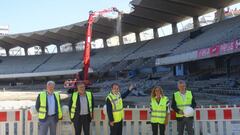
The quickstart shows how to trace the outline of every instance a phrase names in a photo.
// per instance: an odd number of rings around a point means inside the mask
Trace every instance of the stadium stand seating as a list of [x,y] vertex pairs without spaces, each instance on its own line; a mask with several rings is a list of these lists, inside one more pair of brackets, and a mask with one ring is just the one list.
[[206,26],[202,28],[204,32],[204,33],[200,35],[196,38],[192,39],[187,42],[183,43],[182,45],[175,49],[175,50],[172,55],[182,53],[191,51],[199,49],[204,48],[217,44],[222,43],[236,39],[240,38],[240,26],[239,22],[240,20],[240,16],[230,19],[217,23],[207,26]]
[[62,53],[53,55],[53,57],[43,64],[36,69],[35,72],[53,71],[69,70],[70,69],[74,68],[74,66],[78,64],[80,61],[81,63],[83,52],[82,54],[82,50],[81,52],[64,53]]
[[0,59],[3,61],[0,64],[0,73],[3,74],[21,73],[30,73],[38,66],[50,57],[53,55],[40,55],[38,56],[18,56],[0,57]]
[[[223,43],[231,40],[240,38],[240,16],[203,27],[202,28],[203,33],[192,39],[189,38],[190,33],[195,30],[191,30],[159,38],[141,42],[118,46],[99,49],[93,49],[91,57],[91,67],[93,71],[102,72],[112,71],[127,70],[137,68],[143,66],[150,67],[154,66],[155,62],[155,57],[163,57],[169,55],[173,55],[187,52],[202,48],[208,47],[219,43]],[[1,62],[0,65],[0,74],[23,73],[41,72],[50,71],[58,71],[76,69],[82,68],[82,57],[83,53],[82,51],[78,52],[71,52],[52,54],[48,54],[36,56],[18,56],[0,57]]]

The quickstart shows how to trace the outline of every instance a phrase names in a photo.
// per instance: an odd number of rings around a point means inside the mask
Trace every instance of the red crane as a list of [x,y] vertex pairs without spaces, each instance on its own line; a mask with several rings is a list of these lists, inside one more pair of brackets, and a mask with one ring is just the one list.
[[[106,9],[99,11],[94,11],[96,12],[91,11],[89,12],[89,16],[87,26],[86,34],[85,45],[83,57],[83,65],[84,63],[83,72],[83,78],[80,79],[84,79],[81,81],[84,81],[87,85],[89,82],[88,73],[90,65],[90,55],[91,49],[92,33],[92,28],[94,21],[95,18],[99,16],[103,15],[107,13],[114,12],[120,13],[117,8],[113,7],[112,8]],[[77,79],[73,79],[75,80],[66,80],[64,84],[65,88],[71,88],[76,86],[74,86],[76,82],[76,81],[80,81]]]
[[90,12],[88,20],[86,35],[85,46],[83,58],[84,58],[84,66],[83,68],[84,76],[83,80],[86,81],[88,81],[88,70],[90,66],[90,53],[91,49],[92,33],[92,26],[94,21],[94,17],[95,18],[104,14],[111,12],[116,12],[120,13],[119,12],[116,8],[109,8],[111,9],[106,9],[101,11],[91,12],[90,10]]

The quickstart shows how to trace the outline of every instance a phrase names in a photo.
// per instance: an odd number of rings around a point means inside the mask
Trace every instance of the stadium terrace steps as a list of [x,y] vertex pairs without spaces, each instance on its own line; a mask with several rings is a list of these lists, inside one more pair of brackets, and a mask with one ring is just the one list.
[[98,69],[97,68],[97,72],[102,72],[103,73],[107,72],[112,68],[114,64],[112,63],[109,63],[105,64],[101,67]]
[[[201,28],[204,32],[200,35],[193,39],[187,40],[192,30],[182,32],[159,38],[141,42],[118,46],[99,49],[93,49],[92,51],[90,68],[94,71],[102,71],[106,72],[113,69],[116,65],[116,63],[126,63],[119,65],[124,65],[118,70],[129,69],[125,67],[151,67],[155,66],[155,61],[156,57],[166,57],[166,56],[179,54],[203,48],[209,47],[216,44],[225,42],[240,38],[240,16],[234,18],[228,19],[221,22],[205,26]],[[1,62],[0,65],[0,74],[28,73],[55,71],[70,70],[82,68],[82,61],[83,51],[78,52],[72,52],[55,54],[49,58],[48,54],[36,56],[16,56],[0,57]],[[138,59],[147,59],[142,62],[134,61]],[[222,72],[221,70],[214,72]],[[130,61],[132,62],[125,62]]]
[[[149,40],[142,43],[142,44],[137,46],[137,47],[126,53],[125,54],[124,58],[123,56],[119,63],[111,68],[110,71],[119,71],[124,69],[125,67],[133,62],[133,61],[134,60],[130,61],[132,59],[128,59],[128,57],[137,52],[139,51],[137,50],[139,50],[145,46],[147,46],[147,44],[151,41]],[[120,53],[122,53],[121,51]]]
[[202,29],[204,32],[196,38],[193,39],[186,42],[178,48],[173,52],[174,55],[177,54],[191,51],[195,50],[212,46],[216,44],[222,43],[228,41],[230,41],[237,38],[238,37],[240,37],[240,16],[237,17],[213,24],[209,25],[211,26],[202,27]]
[[47,61],[51,59],[55,54],[49,54],[49,57],[46,59],[35,68],[31,71],[34,72],[42,65],[46,63],[47,63]]
[[189,86],[191,90],[194,90],[199,92],[212,94],[221,95],[231,95],[235,96],[240,95],[240,88],[239,88],[237,83],[232,79],[222,78],[218,78],[216,79],[212,79],[199,81],[189,82]]
[[82,59],[82,52],[83,54],[82,50],[81,52],[62,53],[58,54],[55,55],[44,64],[39,67],[35,72],[53,71],[63,70],[67,70],[71,69],[73,65],[75,65],[81,61]]
[[141,66],[144,67],[154,67],[155,65],[155,63],[156,57],[152,57],[148,58],[144,63],[143,62]]
[[81,61],[74,65],[71,69],[81,69],[83,66],[83,61],[81,59]]
[[181,41],[182,39],[186,37],[187,33],[188,32],[182,32],[182,33],[170,35],[171,36],[162,37],[158,39],[155,39],[149,40],[149,43],[143,47],[138,50],[138,51],[133,54],[132,54],[127,58],[125,59],[133,59],[144,58],[153,57],[158,55],[162,55],[171,54],[171,50],[175,47],[176,47],[177,43]]
[[127,70],[134,70],[139,68],[142,63],[144,63],[144,59],[142,58],[138,58],[140,59],[135,60],[124,69]]
[[35,68],[46,60],[49,56],[50,55],[36,55],[34,56],[18,56],[0,57],[0,59],[3,61],[0,64],[0,74],[4,74],[21,73],[31,73],[34,69]]

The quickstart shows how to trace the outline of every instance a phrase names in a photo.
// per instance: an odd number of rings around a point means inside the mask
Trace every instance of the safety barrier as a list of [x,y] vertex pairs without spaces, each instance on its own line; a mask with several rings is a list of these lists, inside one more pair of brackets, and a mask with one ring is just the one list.
[[[240,106],[233,105],[235,106],[213,106],[197,108],[195,112],[194,120],[194,125],[195,135],[240,135]],[[6,110],[0,109],[0,135],[37,135],[38,131],[38,121],[37,114],[32,114],[29,109],[10,110]],[[124,118],[123,135],[152,135],[151,126],[149,123],[150,116],[149,109],[144,107],[140,108],[136,107],[134,108],[126,108],[124,112],[125,116]],[[94,114],[94,118],[91,124],[91,135],[109,135],[109,129],[107,116],[105,116],[102,108],[98,107],[99,108],[95,108]],[[58,123],[57,134],[60,135],[74,135],[74,130],[72,124],[69,119],[68,112],[66,106],[63,110],[64,119]],[[177,135],[177,126],[175,114],[173,111],[170,115],[170,120],[168,125],[166,129],[166,135]]]
[[22,118],[23,114],[23,110],[13,110],[15,109],[8,110],[4,110],[0,109],[0,135],[16,135],[14,134],[18,133],[18,135],[23,135],[23,116]]

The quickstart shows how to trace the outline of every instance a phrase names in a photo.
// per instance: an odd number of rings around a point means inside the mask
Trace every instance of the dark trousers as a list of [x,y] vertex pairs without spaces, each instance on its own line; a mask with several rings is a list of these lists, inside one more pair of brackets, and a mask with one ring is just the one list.
[[161,134],[159,135],[165,135],[165,124],[153,123],[151,123],[152,127],[152,129],[153,135],[158,135],[158,129],[160,129],[159,133]]
[[122,135],[122,128],[123,122],[121,121],[117,123],[114,123],[114,126],[111,126],[110,124],[110,135]]
[[193,119],[191,116],[190,118],[184,117],[184,118],[177,120],[177,127],[178,135],[183,135],[184,133],[184,132],[185,126],[188,133],[188,135],[194,135],[193,124]]
[[75,131],[75,135],[81,135],[82,127],[83,129],[84,135],[90,135],[89,131],[90,129],[90,120],[89,115],[76,115],[73,122],[74,124]]
[[56,131],[57,123],[56,119],[58,118],[55,118],[59,116],[56,115],[54,116],[47,116],[46,120],[44,121],[39,121],[40,124],[39,129],[39,133],[37,134],[42,135],[47,135],[48,131],[49,128],[50,130],[50,135],[56,135]]

